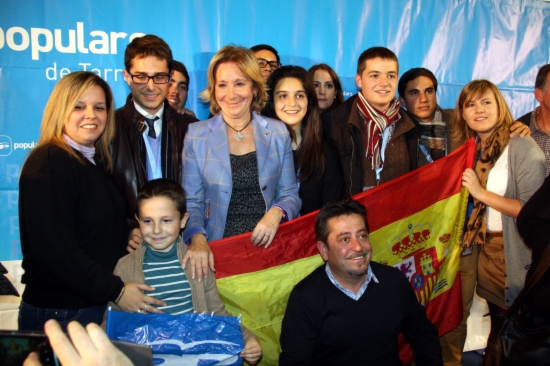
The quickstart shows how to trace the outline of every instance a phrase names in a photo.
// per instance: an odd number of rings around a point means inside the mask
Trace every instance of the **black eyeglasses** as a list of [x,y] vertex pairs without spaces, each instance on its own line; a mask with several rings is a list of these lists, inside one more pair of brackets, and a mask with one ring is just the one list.
[[257,58],[258,63],[261,68],[263,68],[267,66],[269,63],[270,68],[273,69],[277,69],[281,67],[281,64],[276,61],[268,61],[262,58]]
[[169,82],[170,80],[170,75],[166,74],[161,74],[152,76],[142,75],[141,74],[135,75],[128,73],[132,79],[133,83],[138,85],[147,84],[151,78],[155,84],[165,84]]

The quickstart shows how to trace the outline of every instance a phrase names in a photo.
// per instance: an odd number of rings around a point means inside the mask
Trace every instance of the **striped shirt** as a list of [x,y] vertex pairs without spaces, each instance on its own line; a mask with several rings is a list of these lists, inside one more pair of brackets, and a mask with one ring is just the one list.
[[143,271],[145,278],[145,283],[155,288],[154,292],[147,292],[147,295],[151,296],[166,302],[167,306],[156,306],[165,313],[176,315],[187,313],[193,313],[193,309],[191,289],[187,278],[181,266],[177,253],[177,246],[174,244],[169,252],[161,252],[153,250],[149,247],[146,248],[143,265]]

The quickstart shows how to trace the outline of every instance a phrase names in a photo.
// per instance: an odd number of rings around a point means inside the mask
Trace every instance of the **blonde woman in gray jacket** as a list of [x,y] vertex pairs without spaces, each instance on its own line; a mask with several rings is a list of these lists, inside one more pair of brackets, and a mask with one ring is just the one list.
[[[530,251],[523,242],[518,233],[515,222],[521,208],[543,182],[545,177],[545,156],[531,137],[510,137],[510,126],[515,122],[502,95],[494,84],[486,80],[474,80],[465,86],[460,95],[456,107],[456,119],[455,138],[464,140],[475,136],[477,144],[474,169],[467,169],[463,172],[462,185],[468,189],[473,199],[474,205],[466,227],[462,243],[465,253],[473,253],[478,262],[470,271],[477,273],[477,294],[488,301],[492,324],[490,338],[496,336],[500,327],[501,317],[495,315],[505,313],[523,287],[525,277],[531,261]],[[463,294],[468,293],[473,296],[473,289],[463,289]]]

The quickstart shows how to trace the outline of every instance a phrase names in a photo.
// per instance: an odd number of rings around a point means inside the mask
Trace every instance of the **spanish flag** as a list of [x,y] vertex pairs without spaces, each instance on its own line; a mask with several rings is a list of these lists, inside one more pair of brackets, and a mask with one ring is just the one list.
[[[409,280],[420,302],[425,306],[428,317],[437,326],[440,336],[456,327],[462,319],[462,305],[459,275],[460,239],[465,218],[468,192],[461,185],[462,172],[468,167],[472,167],[475,147],[474,141],[470,140],[450,155],[394,180],[352,197],[366,206],[374,261],[400,269]],[[217,284],[219,291],[228,311],[235,315],[241,314],[244,325],[254,332],[259,339],[263,349],[262,365],[277,365],[280,351],[279,340],[282,320],[290,291],[302,279],[323,263],[317,251],[314,228],[317,211],[281,225],[270,248],[254,247],[250,242],[250,232],[210,243],[215,256]],[[413,356],[406,342],[401,340],[400,357],[405,362],[410,362]]]

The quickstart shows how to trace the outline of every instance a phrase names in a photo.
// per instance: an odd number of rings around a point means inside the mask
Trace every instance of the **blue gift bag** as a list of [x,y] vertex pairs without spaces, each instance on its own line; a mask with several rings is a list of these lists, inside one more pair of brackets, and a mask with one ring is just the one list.
[[109,310],[107,320],[107,334],[110,339],[142,344],[151,346],[155,365],[195,365],[199,366],[222,365],[242,365],[242,359],[238,356],[244,347],[240,325],[240,317],[222,316],[203,314],[184,314],[180,315],[160,314],[147,314],[131,313]]

